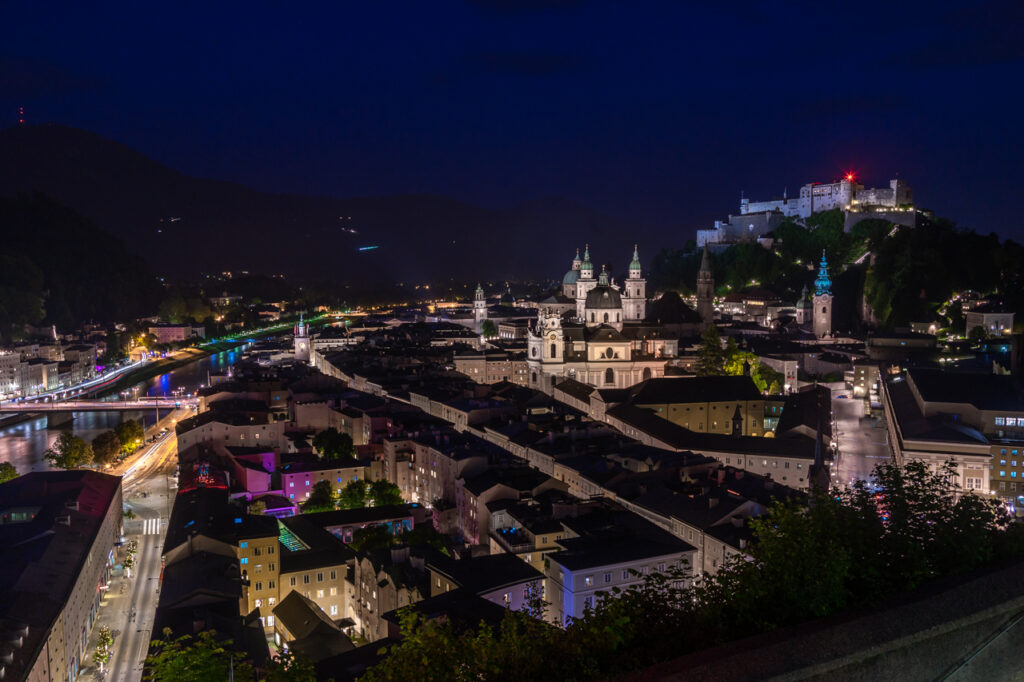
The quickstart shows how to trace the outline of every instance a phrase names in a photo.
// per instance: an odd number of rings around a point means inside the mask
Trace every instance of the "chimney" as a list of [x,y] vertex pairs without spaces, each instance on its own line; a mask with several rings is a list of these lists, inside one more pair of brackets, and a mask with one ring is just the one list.
[[746,538],[740,538],[739,543],[739,547],[741,550],[745,550],[747,546],[748,542]]
[[410,554],[409,545],[399,545],[391,548],[391,559],[392,563],[397,564],[405,563],[409,560]]

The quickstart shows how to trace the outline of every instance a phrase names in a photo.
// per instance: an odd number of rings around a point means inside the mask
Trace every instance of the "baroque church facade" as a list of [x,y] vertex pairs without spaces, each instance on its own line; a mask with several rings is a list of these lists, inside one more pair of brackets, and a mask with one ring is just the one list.
[[550,393],[558,381],[568,377],[599,388],[624,388],[650,378],[663,376],[667,360],[678,356],[678,339],[662,326],[646,324],[646,281],[643,276],[637,248],[629,265],[627,278],[618,285],[604,269],[596,276],[588,245],[581,259],[578,249],[569,270],[563,278],[560,293],[538,303],[538,316],[527,337],[527,360],[530,386]]

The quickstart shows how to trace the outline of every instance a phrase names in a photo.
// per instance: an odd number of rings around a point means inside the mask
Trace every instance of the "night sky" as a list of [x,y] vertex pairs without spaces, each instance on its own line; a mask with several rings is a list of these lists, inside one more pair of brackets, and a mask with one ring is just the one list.
[[0,9],[0,125],[14,124],[21,104],[30,123],[56,122],[100,132],[188,174],[239,181],[260,189],[345,197],[430,192],[489,207],[504,207],[537,197],[564,197],[680,237],[679,245],[698,228],[738,210],[739,193],[765,200],[809,181],[831,181],[850,168],[869,186],[884,186],[897,173],[914,187],[918,203],[967,226],[1024,240],[1020,219],[1024,42],[1014,34],[1024,23],[1023,2],[950,3],[608,2],[521,0],[418,2],[215,3],[6,2]]

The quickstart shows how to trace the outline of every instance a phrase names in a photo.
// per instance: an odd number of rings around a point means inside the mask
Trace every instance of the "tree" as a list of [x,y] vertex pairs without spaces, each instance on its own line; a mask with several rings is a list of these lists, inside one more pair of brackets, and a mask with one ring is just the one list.
[[93,457],[94,461],[97,465],[102,466],[113,463],[115,459],[122,447],[121,442],[115,431],[109,430],[98,435],[92,442]]
[[484,319],[481,329],[481,334],[483,338],[488,339],[496,337],[498,334],[497,328],[492,319]]
[[371,483],[369,487],[369,495],[372,499],[374,506],[381,506],[402,504],[403,501],[400,488],[395,484],[382,479]]
[[352,481],[343,487],[337,501],[339,509],[348,509],[361,508],[366,506],[367,497],[369,493],[369,484],[365,481]]
[[126,454],[130,453],[141,444],[144,438],[144,429],[141,423],[131,419],[120,422],[115,428],[114,431],[121,444],[123,452]]
[[317,433],[312,442],[313,447],[324,457],[329,460],[346,459],[355,459],[356,455],[352,438],[349,434],[340,432],[332,426]]
[[266,510],[266,503],[262,500],[255,500],[250,503],[247,508],[247,513],[250,515],[263,515]]
[[331,483],[326,480],[319,480],[313,487],[308,498],[302,505],[302,511],[305,513],[334,510],[336,508]]
[[713,322],[706,327],[701,336],[701,343],[697,353],[698,357],[696,370],[699,376],[715,376],[724,374],[725,355],[721,343],[717,326]]
[[988,331],[982,326],[978,325],[971,328],[967,335],[968,340],[972,346],[979,346],[985,343],[988,338]]
[[63,431],[53,446],[44,453],[44,459],[48,460],[54,467],[65,469],[75,469],[93,461],[93,454],[91,446],[81,438],[73,435],[70,431]]
[[12,480],[18,476],[15,466],[9,462],[0,462],[0,484]]
[[105,664],[110,661],[111,653],[110,648],[113,643],[113,635],[108,627],[104,626],[100,628],[98,638],[99,640],[96,649],[93,654],[93,660],[99,668],[100,673],[103,673]]
[[183,680],[198,682],[221,682],[228,679],[230,670],[236,682],[251,682],[254,678],[253,667],[238,653],[230,650],[232,640],[216,640],[216,630],[203,630],[194,637],[187,635],[171,640],[171,629],[165,627],[163,640],[154,640],[151,644],[152,653],[146,657],[143,679],[152,682],[176,682]]
[[[550,626],[521,611],[507,611],[498,627],[458,625],[454,620],[432,621],[408,607],[399,614],[403,638],[387,651],[385,659],[360,679],[371,681],[411,679],[495,679],[512,669],[520,679],[610,679],[692,651],[852,609],[886,605],[894,595],[912,590],[938,578],[973,571],[995,561],[1024,556],[1024,527],[1012,521],[1000,502],[960,491],[952,465],[935,472],[915,461],[903,467],[884,464],[875,470],[871,487],[861,481],[848,489],[817,493],[809,506],[792,500],[773,503],[766,515],[746,521],[753,536],[743,557],[735,556],[719,571],[692,585],[682,566],[644,576],[628,588],[599,592],[594,607],[563,629]],[[533,615],[543,611],[530,606]]]

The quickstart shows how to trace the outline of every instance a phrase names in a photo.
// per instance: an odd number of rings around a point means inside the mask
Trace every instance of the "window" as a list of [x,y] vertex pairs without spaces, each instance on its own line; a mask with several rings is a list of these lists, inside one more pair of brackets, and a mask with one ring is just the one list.
[[266,618],[266,623],[268,627],[273,627],[275,623],[275,617],[272,615],[268,615]]
[[310,481],[308,480],[305,481],[305,486],[309,487],[308,486],[310,485]]
[[303,575],[303,584],[309,584],[310,582],[310,577],[307,573],[307,575]]
[[507,592],[503,594],[503,600],[506,605],[510,605],[511,601],[511,593]]
[[660,572],[664,572],[665,570],[666,564],[663,562],[658,564],[658,571]]
[[585,610],[593,609],[593,596],[587,594],[584,598],[583,606]]
[[270,563],[269,565],[269,569],[271,572],[275,571],[276,565],[275,563]]
[[338,606],[334,604],[332,604],[330,608],[330,612],[331,616],[337,616],[338,612]]
[[[270,580],[269,579],[268,584],[269,589],[275,589],[276,585],[276,584],[274,580]],[[271,604],[272,606],[274,600],[272,597],[271,600]]]
[[331,580],[335,580],[337,579],[337,575],[335,570],[331,570],[330,573],[330,578]]
[[551,343],[550,346],[550,355],[551,359],[556,357],[557,347],[555,343]]
[[290,577],[290,586],[294,587],[295,585],[296,587],[296,578],[297,577],[294,576]]
[[630,571],[627,569],[623,569],[622,574],[622,579],[625,580],[629,580],[631,576]]
[[254,572],[258,574],[262,572],[262,564],[259,564],[255,566],[255,570]]
[[336,596],[337,594],[337,588],[335,587],[331,587],[330,590],[329,594],[332,596]]
[[240,564],[244,565],[248,564],[248,558],[241,558],[240,560]]
[[243,541],[244,542],[240,542],[239,547],[243,549],[247,548],[248,547],[248,543]]
[[[275,605],[276,601],[276,597],[269,597],[267,601],[268,601],[268,605],[271,606]],[[272,589],[273,585],[272,580],[270,586]]]
[[261,553],[261,548],[257,547],[253,547],[253,555],[256,556],[260,556],[262,552]]
[[605,384],[614,384],[615,379],[614,372],[612,368],[608,368],[605,372]]
[[322,589],[318,590],[317,591],[317,598],[322,599],[324,596],[324,590]]
[[323,574],[322,572],[318,572],[317,575],[317,582],[323,582]]
[[604,583],[607,584],[611,583],[612,579],[612,573],[608,572],[604,574]]
[[585,586],[593,586],[593,576],[587,576],[584,578],[584,582]]
[[275,549],[273,545],[272,545],[267,548],[267,553],[268,555],[272,555],[275,553]]

